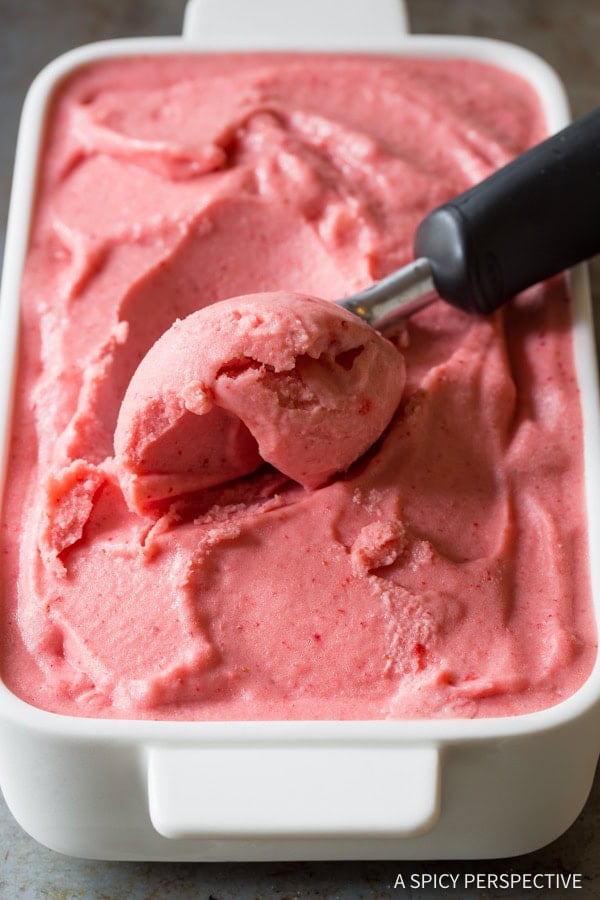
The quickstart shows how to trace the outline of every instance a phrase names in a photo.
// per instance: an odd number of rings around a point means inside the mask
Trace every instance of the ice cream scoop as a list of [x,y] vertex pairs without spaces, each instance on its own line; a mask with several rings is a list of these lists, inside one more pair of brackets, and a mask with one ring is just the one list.
[[175,323],[150,350],[132,379],[122,404],[115,435],[115,454],[122,487],[130,506],[141,514],[170,499],[254,472],[264,460],[307,488],[315,488],[346,469],[380,437],[398,405],[404,385],[404,365],[399,350],[377,332],[440,297],[469,312],[490,313],[516,293],[596,253],[600,248],[600,110],[595,111],[523,154],[468,191],[430,213],[419,226],[415,240],[415,262],[361,292],[335,304],[310,297],[282,293],[253,295],[220,302]]
[[600,107],[519,156],[486,179],[426,216],[417,231],[414,244],[415,261],[368,288],[341,301],[342,305],[377,328],[384,328],[440,298],[468,312],[488,314],[519,292],[600,252]]
[[389,422],[401,398],[405,380],[404,360],[397,347],[360,319],[329,301],[286,293],[265,293],[227,299],[175,322],[149,350],[133,376],[121,406],[115,433],[115,454],[121,485],[130,508],[144,514],[170,499],[240,477],[254,471],[264,460],[307,488],[315,488],[346,469],[376,441]]

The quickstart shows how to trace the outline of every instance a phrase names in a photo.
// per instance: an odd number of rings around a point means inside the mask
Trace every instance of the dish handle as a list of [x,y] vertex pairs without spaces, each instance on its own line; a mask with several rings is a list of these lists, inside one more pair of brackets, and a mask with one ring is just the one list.
[[385,746],[284,745],[246,744],[238,745],[149,747],[147,761],[149,810],[151,822],[158,833],[169,839],[236,839],[266,837],[411,837],[431,830],[440,816],[440,750],[435,745]]
[[251,3],[246,0],[188,0],[184,14],[183,37],[206,50],[275,50],[352,51],[386,49],[397,36],[408,33],[408,15],[404,0],[304,0],[292,3],[279,0],[255,0]]

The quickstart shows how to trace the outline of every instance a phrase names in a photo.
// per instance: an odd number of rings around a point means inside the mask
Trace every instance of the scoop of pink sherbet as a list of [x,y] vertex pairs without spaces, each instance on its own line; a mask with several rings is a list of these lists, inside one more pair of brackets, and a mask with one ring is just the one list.
[[218,302],[174,323],[147,353],[132,378],[122,404],[115,433],[115,454],[121,482],[130,507],[139,512],[147,512],[155,503],[246,475],[265,461],[307,488],[313,489],[349,467],[383,432],[399,403],[405,383],[404,360],[395,346],[360,319],[329,301],[281,292],[249,295]]

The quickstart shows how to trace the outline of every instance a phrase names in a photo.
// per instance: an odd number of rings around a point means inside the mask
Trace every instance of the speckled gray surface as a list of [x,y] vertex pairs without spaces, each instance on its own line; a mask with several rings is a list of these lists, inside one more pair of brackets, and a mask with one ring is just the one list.
[[[571,829],[549,847],[518,859],[470,863],[399,863],[395,862],[219,864],[114,863],[90,862],[65,858],[38,845],[19,828],[0,799],[0,899],[7,900],[92,898],[116,900],[208,898],[216,900],[249,900],[253,898],[337,898],[345,900],[407,896],[418,898],[453,896],[466,898],[508,896],[600,897],[600,780],[598,776],[586,807]],[[3,125],[0,135],[0,223],[4,224],[19,110],[28,83],[41,66],[62,51],[91,40],[139,34],[173,34],[179,32],[185,0],[18,0],[0,0],[0,109]],[[600,105],[600,5],[597,0],[415,0],[408,1],[413,32],[475,34],[515,41],[544,56],[558,71],[566,84],[575,115]],[[481,890],[464,888],[465,873],[514,873],[578,874],[581,890]],[[393,886],[399,873],[408,886],[410,878],[452,873],[462,876],[455,892],[420,886],[406,891]],[[592,264],[592,292],[600,301],[600,264]]]

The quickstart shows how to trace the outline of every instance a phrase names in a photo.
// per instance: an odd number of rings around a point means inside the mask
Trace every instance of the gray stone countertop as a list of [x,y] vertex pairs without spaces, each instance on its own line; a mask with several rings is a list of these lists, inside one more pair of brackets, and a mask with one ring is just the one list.
[[[40,846],[19,829],[0,797],[0,899],[5,900],[96,898],[123,900],[130,898],[212,898],[216,900],[241,900],[247,898],[343,898],[349,900],[403,896],[426,898],[442,896],[473,897],[519,896],[600,897],[600,779],[598,775],[587,805],[571,829],[553,844],[538,852],[510,860],[448,863],[338,862],[200,864],[96,862],[66,858]],[[94,40],[132,35],[179,34],[185,0],[32,0],[0,0],[0,100],[3,126],[0,135],[0,221],[5,221],[19,110],[29,82],[45,63],[67,49]],[[442,0],[408,0],[412,32],[482,35],[516,42],[536,52],[553,65],[566,84],[574,115],[582,114],[600,103],[600,4],[595,0]],[[405,891],[393,888],[397,874],[402,874],[407,885],[412,874],[423,884],[423,875],[508,872],[579,874],[582,886],[581,890],[507,891],[465,889],[452,892],[425,886]],[[600,298],[600,265],[592,263],[592,292]]]

